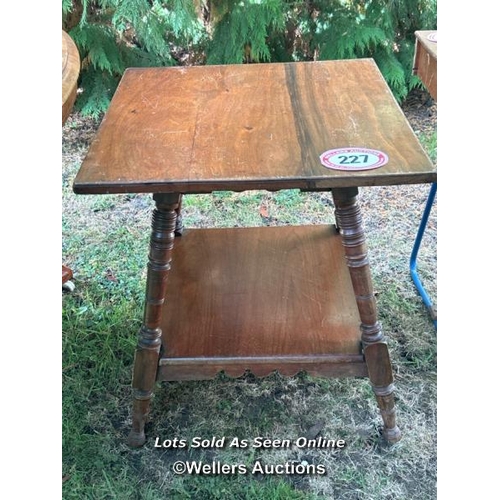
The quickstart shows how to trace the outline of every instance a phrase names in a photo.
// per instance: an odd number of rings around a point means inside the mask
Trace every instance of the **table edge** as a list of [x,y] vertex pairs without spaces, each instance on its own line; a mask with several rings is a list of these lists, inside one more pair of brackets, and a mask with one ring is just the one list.
[[73,183],[73,192],[77,194],[115,194],[138,193],[172,193],[195,194],[209,193],[215,191],[229,191],[236,192],[258,190],[276,191],[286,189],[297,189],[307,191],[326,191],[336,188],[381,186],[392,185],[421,184],[437,182],[437,171],[431,171],[403,175],[396,173],[380,176],[375,179],[352,176],[335,179],[317,179],[313,178],[301,179],[294,178],[290,179],[257,179],[238,181],[223,179],[210,181],[190,182],[183,180],[176,181],[174,180],[167,183],[137,183],[132,185],[125,183],[102,184],[94,183]]

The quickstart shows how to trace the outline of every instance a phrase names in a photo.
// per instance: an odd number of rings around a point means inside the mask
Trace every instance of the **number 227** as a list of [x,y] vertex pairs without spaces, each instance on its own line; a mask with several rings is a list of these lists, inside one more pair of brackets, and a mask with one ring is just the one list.
[[351,155],[347,156],[343,155],[338,156],[339,162],[339,164],[350,164],[367,163],[368,161],[368,155],[364,154],[362,155]]

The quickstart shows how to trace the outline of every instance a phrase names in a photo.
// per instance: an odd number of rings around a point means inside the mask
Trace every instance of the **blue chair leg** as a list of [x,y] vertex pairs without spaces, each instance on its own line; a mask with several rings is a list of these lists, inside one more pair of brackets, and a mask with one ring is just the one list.
[[424,303],[430,314],[436,329],[437,329],[437,312],[433,306],[432,302],[424,288],[417,273],[417,265],[416,261],[421,242],[428,220],[429,215],[434,201],[437,189],[437,183],[433,183],[430,191],[414,244],[410,259],[410,273],[413,281]]

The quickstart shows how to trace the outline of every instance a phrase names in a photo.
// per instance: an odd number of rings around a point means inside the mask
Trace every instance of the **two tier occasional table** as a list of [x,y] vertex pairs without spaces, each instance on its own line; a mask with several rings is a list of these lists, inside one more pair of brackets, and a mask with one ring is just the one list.
[[[263,377],[275,370],[290,376],[302,370],[320,377],[369,377],[382,415],[385,436],[391,443],[401,438],[395,415],[392,369],[375,302],[360,211],[357,201],[358,187],[433,182],[437,174],[372,59],[335,61],[136,69],[127,69],[73,185],[79,194],[128,193],[152,193],[156,204],[152,219],[144,319],[139,332],[133,376],[133,422],[128,444],[140,447],[145,441],[144,429],[156,381],[213,379],[220,370],[231,376],[241,376],[246,370]],[[225,191],[258,190],[331,191],[335,206],[335,224],[273,227],[183,229],[179,223],[181,195]]]

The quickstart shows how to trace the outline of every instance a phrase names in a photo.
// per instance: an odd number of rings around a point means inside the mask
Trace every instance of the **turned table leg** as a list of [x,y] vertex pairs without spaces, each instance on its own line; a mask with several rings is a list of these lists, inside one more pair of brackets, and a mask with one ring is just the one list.
[[176,212],[177,216],[175,228],[175,235],[177,236],[181,236],[184,230],[183,220],[182,213],[182,194],[179,198],[178,207],[177,205]]
[[134,393],[132,421],[132,427],[128,440],[129,445],[135,447],[143,445],[145,441],[144,429],[148,414],[154,386],[156,379],[161,342],[161,334],[160,323],[174,241],[177,217],[177,211],[180,199],[180,194],[155,194],[154,198],[156,205],[152,218],[152,227],[146,289],[146,299],[143,323],[140,329],[134,364],[134,372],[132,385]]
[[401,433],[396,423],[394,399],[394,391],[392,369],[387,346],[378,317],[377,308],[373,290],[364,232],[362,226],[361,212],[356,199],[358,192],[357,188],[333,189],[333,196],[336,212],[336,219],[341,235],[353,287],[361,320],[361,338],[370,381],[374,391],[384,424],[384,436],[390,442],[397,442],[401,437]]

